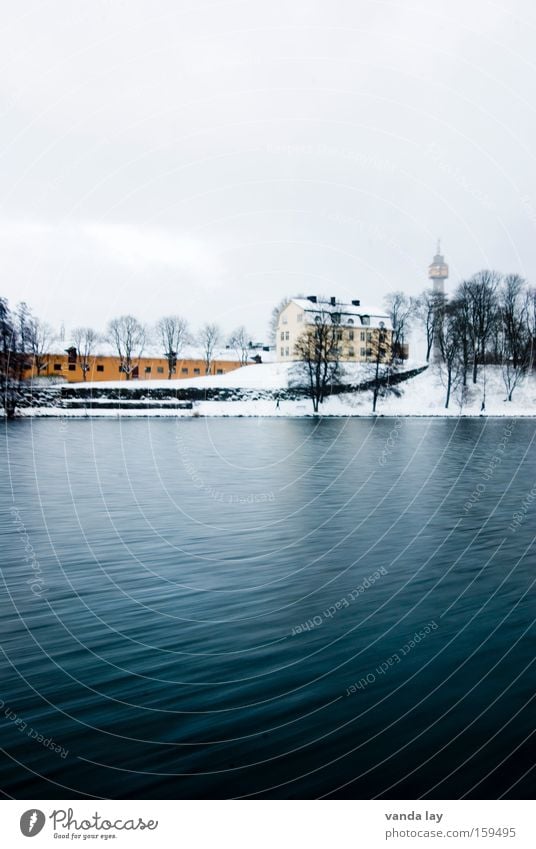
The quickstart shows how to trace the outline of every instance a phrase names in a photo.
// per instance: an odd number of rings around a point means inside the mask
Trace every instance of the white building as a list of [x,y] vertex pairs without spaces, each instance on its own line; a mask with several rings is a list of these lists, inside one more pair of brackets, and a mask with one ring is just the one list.
[[384,310],[361,306],[360,300],[353,300],[349,303],[341,303],[334,297],[325,300],[313,295],[306,298],[293,298],[280,313],[276,338],[276,352],[278,361],[290,361],[299,359],[295,353],[295,345],[301,334],[311,325],[317,322],[330,320],[337,325],[337,331],[340,344],[340,360],[351,362],[365,362],[375,359],[381,330],[383,336],[382,343],[386,350],[381,356],[383,360],[388,357],[391,341],[392,331],[390,319]]

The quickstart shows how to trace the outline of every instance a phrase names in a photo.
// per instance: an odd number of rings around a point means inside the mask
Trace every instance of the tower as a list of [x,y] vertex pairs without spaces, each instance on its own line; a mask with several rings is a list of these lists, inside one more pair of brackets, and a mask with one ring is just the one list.
[[[431,282],[434,299],[435,327],[438,327],[439,312],[443,311],[445,300],[445,282],[448,278],[449,273],[449,269],[441,252],[440,240],[438,238],[436,254],[428,270],[428,277]],[[434,334],[432,353],[434,362],[438,363],[441,359],[441,350],[437,330]]]
[[434,256],[433,261],[428,270],[428,276],[432,283],[432,289],[434,293],[444,295],[445,293],[445,281],[449,275],[449,271],[448,266],[445,262],[444,257],[440,251],[440,241],[438,238],[436,255]]

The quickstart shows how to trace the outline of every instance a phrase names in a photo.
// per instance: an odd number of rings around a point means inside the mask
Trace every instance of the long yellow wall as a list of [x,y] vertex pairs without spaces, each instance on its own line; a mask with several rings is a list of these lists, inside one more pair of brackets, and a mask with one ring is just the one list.
[[[49,354],[44,357],[45,365],[38,373],[35,363],[31,368],[26,370],[24,377],[28,379],[38,377],[56,377],[63,378],[70,382],[82,382],[85,378],[78,358],[77,363],[69,363],[68,354]],[[90,358],[90,368],[86,376],[86,381],[122,381],[127,379],[126,374],[120,370],[120,358],[113,356],[96,356]],[[131,379],[164,380],[168,378],[168,361],[164,358],[142,357],[137,360],[133,360],[133,364],[138,366],[138,375],[132,375]],[[205,362],[200,359],[178,360],[173,379],[183,379],[203,376],[205,372]],[[216,360],[211,365],[210,374],[222,374],[240,367],[238,361]]]

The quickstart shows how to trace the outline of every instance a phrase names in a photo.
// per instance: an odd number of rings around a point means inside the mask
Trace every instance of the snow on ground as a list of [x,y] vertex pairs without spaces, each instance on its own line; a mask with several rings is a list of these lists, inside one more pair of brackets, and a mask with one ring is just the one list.
[[[512,403],[507,401],[500,367],[480,368],[478,385],[469,384],[466,401],[461,405],[459,390],[454,391],[448,410],[444,408],[446,391],[437,366],[431,366],[426,371],[398,385],[401,397],[393,395],[378,399],[376,415],[395,416],[536,416],[536,375],[531,375],[514,392]],[[312,404],[308,398],[297,401],[280,401],[279,406],[275,400],[212,401],[193,402],[193,410],[178,410],[173,408],[101,410],[37,408],[21,410],[21,415],[36,416],[61,416],[67,418],[98,417],[174,417],[215,416],[296,417],[313,415]],[[160,388],[193,387],[220,387],[275,390],[287,387],[291,363],[276,363],[244,367],[224,375],[173,381],[151,381],[151,386]],[[321,407],[321,416],[372,416],[372,393],[368,391],[359,393],[346,393],[329,398]],[[99,387],[120,388],[139,388],[140,384],[147,385],[147,381],[131,381],[93,384]],[[349,378],[355,382],[371,375],[356,363]],[[481,410],[484,387],[484,373],[486,398],[485,411]],[[418,367],[418,363],[406,363],[407,369]],[[78,384],[87,388],[90,384]]]
[[[471,375],[468,376],[467,398],[462,404],[460,388],[454,391],[449,404],[449,409],[445,409],[446,389],[437,366],[433,365],[423,373],[401,385],[403,395],[399,399],[393,396],[379,400],[378,413],[389,415],[405,415],[476,416],[480,415],[495,416],[536,416],[536,375],[532,374],[514,391],[512,403],[506,400],[507,395],[502,377],[502,369],[498,366],[489,366],[479,369],[477,385],[473,385]],[[485,394],[485,410],[480,408]]]
[[[68,383],[69,388],[82,389],[120,389],[124,391],[144,389],[167,389],[171,390],[193,388],[203,389],[214,388],[230,388],[267,390],[288,389],[290,373],[298,365],[293,362],[275,362],[244,366],[221,375],[208,375],[195,378],[154,380],[106,381]],[[358,383],[372,378],[371,364],[344,364],[345,380],[350,383]],[[409,370],[423,366],[422,362],[406,361],[403,370]]]
[[266,363],[244,366],[222,375],[209,375],[196,378],[154,380],[106,381],[72,383],[68,384],[69,388],[86,388],[134,390],[143,389],[178,389],[197,388],[201,389],[214,388],[274,389],[287,388],[288,384],[288,372],[293,363]]

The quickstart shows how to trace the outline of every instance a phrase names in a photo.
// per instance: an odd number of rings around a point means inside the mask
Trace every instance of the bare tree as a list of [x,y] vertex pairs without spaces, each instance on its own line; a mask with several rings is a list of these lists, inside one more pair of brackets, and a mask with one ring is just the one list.
[[30,341],[32,314],[30,308],[26,302],[22,301],[17,306],[15,314],[13,318],[13,323],[17,333],[18,345],[22,353],[28,352],[30,348]]
[[50,348],[56,338],[53,329],[50,324],[28,314],[26,318],[26,338],[24,342],[24,347],[31,353],[36,373],[38,377],[47,364],[47,356],[50,352]]
[[9,308],[8,301],[0,297],[0,387],[2,407],[7,418],[14,418],[21,396],[22,381],[25,368],[29,365],[27,355],[21,351],[20,335],[18,331],[18,314],[13,315]]
[[233,331],[229,338],[229,345],[234,350],[238,357],[241,366],[245,366],[247,363],[250,355],[251,347],[250,337],[245,327],[242,325]]
[[109,321],[106,337],[116,350],[120,361],[120,368],[128,381],[131,377],[138,365],[138,361],[142,354],[146,339],[146,329],[133,315],[124,315]]
[[72,332],[72,337],[73,345],[75,346],[83,376],[83,380],[86,381],[87,375],[91,368],[91,361],[95,354],[96,346],[99,340],[99,335],[95,330],[89,327],[77,327]]
[[448,409],[452,393],[463,381],[464,370],[462,337],[464,333],[464,322],[460,315],[461,304],[455,301],[445,306],[436,324],[437,339],[441,357],[440,376],[446,388],[445,408]]
[[168,363],[168,379],[172,379],[171,378],[176,369],[177,360],[182,350],[189,340],[189,332],[187,320],[177,315],[163,316],[157,323],[156,327],[158,336]]
[[332,386],[339,383],[341,371],[340,360],[339,335],[340,330],[337,322],[333,320],[331,312],[320,308],[315,315],[315,321],[306,327],[296,343],[295,352],[299,359],[300,364],[296,372],[297,380],[306,380],[308,390],[313,406],[313,410],[316,414]]
[[533,350],[534,338],[531,328],[531,312],[532,304],[531,295],[527,288],[526,283],[518,274],[505,276],[499,295],[499,301],[497,341],[497,351],[508,401],[512,400],[514,390],[522,381],[533,364]]
[[513,367],[517,368],[519,361],[523,359],[527,341],[527,336],[530,332],[529,324],[530,320],[530,297],[525,280],[517,274],[511,274],[504,278],[499,295],[499,319],[497,323],[506,339],[512,360]]
[[441,319],[441,313],[445,305],[445,296],[441,293],[428,289],[423,291],[419,297],[415,300],[415,313],[424,330],[426,339],[426,362],[429,363],[432,349],[436,350],[440,349],[438,344],[434,349],[434,342],[437,342],[437,327],[438,323]]
[[473,383],[477,383],[478,365],[484,362],[489,341],[492,336],[497,319],[497,292],[501,277],[496,271],[484,270],[476,274],[467,281],[462,282],[458,288],[456,298],[463,302],[463,313],[465,318],[466,332],[470,345],[472,361],[472,375]]
[[378,330],[372,333],[370,342],[371,360],[373,371],[372,394],[372,412],[376,412],[378,397],[388,395],[393,389],[389,384],[389,380],[394,371],[392,359],[390,352],[392,342],[389,339],[390,332],[386,329],[383,322],[380,322]]
[[461,366],[461,380],[464,390],[463,395],[466,396],[467,381],[471,360],[472,344],[470,338],[469,328],[470,318],[470,307],[468,299],[463,295],[463,284],[458,288],[453,303],[453,309],[450,314],[453,329],[457,334],[457,338],[459,345],[459,354]]
[[417,301],[407,296],[401,291],[395,291],[388,294],[385,298],[385,303],[392,326],[392,338],[391,355],[393,360],[401,359],[405,339],[417,310]]
[[215,349],[220,344],[222,337],[221,329],[217,324],[211,323],[206,323],[200,330],[198,338],[199,344],[202,346],[205,365],[205,374],[209,374],[213,362]]

